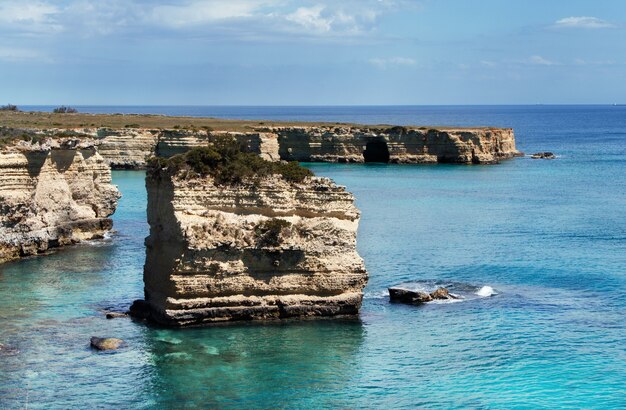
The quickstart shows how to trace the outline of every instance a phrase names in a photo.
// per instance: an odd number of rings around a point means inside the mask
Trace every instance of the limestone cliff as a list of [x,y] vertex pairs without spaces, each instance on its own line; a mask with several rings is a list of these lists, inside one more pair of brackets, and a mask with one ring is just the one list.
[[168,157],[185,152],[195,147],[206,146],[215,140],[227,136],[235,139],[247,152],[256,153],[265,159],[275,161],[280,160],[310,162],[343,162],[436,163],[491,164],[520,155],[515,146],[515,137],[512,129],[490,128],[462,129],[434,129],[410,127],[339,125],[318,125],[302,123],[302,125],[284,126],[255,126],[246,131],[214,130],[209,127],[201,128],[151,129],[130,127],[114,128],[29,129],[28,132],[44,137],[54,138],[68,133],[79,136],[84,140],[93,140],[102,156],[113,168],[130,169],[145,169],[148,159],[154,156]]
[[325,178],[307,177],[299,182],[291,182],[276,174],[265,176],[249,183],[233,184],[220,184],[210,175],[201,176],[164,169],[149,172],[147,177],[149,236],[146,240],[147,254],[144,273],[145,293],[152,319],[163,324],[178,326],[193,325],[219,321],[250,319],[271,319],[302,316],[354,315],[358,313],[367,276],[362,260],[356,250],[356,233],[360,215],[349,192]]
[[447,129],[443,130],[420,128],[394,127],[385,128],[373,127],[352,127],[348,126],[324,127],[299,126],[297,127],[277,127],[270,129],[277,134],[281,159],[293,161],[332,162],[348,162],[435,163],[492,164],[501,160],[521,155],[516,149],[513,129],[480,128],[474,129]]
[[303,125],[299,126],[279,126],[260,128],[256,131],[244,132],[193,130],[169,130],[151,131],[130,129],[110,131],[114,134],[100,132],[102,154],[115,168],[134,164],[143,168],[146,159],[153,155],[168,157],[208,143],[216,138],[226,135],[236,138],[249,152],[256,153],[269,160],[281,160],[308,162],[341,162],[438,163],[491,164],[520,155],[515,146],[515,137],[512,129],[481,128],[471,129],[433,129],[400,127],[332,126]]
[[112,221],[108,218],[115,210],[120,193],[112,183],[110,167],[98,153],[91,142],[66,139],[32,145],[21,143],[0,152],[0,263],[13,259],[43,252],[51,248],[100,237],[112,227]]

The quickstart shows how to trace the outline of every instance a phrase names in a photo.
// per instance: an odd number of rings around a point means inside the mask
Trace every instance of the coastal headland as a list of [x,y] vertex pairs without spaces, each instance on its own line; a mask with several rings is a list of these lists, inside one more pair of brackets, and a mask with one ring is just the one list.
[[469,128],[248,121],[150,115],[55,114],[27,112],[0,112],[0,233],[0,262],[47,251],[47,249],[100,237],[113,226],[109,217],[115,210],[120,193],[111,183],[111,169],[147,169],[146,180],[150,234],[146,240],[145,297],[144,306],[150,319],[164,325],[183,326],[222,321],[317,316],[358,315],[368,274],[356,248],[356,234],[360,216],[353,195],[327,178],[319,178],[296,162],[493,164],[519,155],[512,128]]
[[[0,112],[0,126],[5,128],[4,134],[16,134],[25,141],[29,140],[72,136],[81,140],[91,139],[104,159],[115,169],[144,169],[149,158],[154,156],[169,157],[199,146],[205,146],[217,137],[232,136],[248,151],[261,155],[264,159],[309,162],[332,162],[435,163],[490,164],[521,155],[515,146],[515,137],[512,129],[487,127],[471,128],[428,126],[365,125],[345,123],[255,121],[189,117],[174,117],[157,115],[99,114],[59,114],[36,112]],[[19,130],[7,133],[6,129]]]

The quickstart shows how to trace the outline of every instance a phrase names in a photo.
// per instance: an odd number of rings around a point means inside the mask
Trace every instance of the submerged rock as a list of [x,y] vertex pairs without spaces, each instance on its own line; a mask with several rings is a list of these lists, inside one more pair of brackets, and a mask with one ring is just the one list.
[[115,350],[123,346],[125,342],[121,339],[115,338],[107,338],[91,337],[90,343],[92,347],[98,350],[104,351],[111,350]]
[[0,355],[14,355],[18,353],[20,352],[15,348],[11,346],[0,343]]
[[556,155],[554,153],[550,152],[539,152],[531,155],[531,158],[534,159],[555,159],[556,157]]
[[111,319],[128,317],[128,313],[120,312],[107,312],[105,316],[107,320],[108,319]]

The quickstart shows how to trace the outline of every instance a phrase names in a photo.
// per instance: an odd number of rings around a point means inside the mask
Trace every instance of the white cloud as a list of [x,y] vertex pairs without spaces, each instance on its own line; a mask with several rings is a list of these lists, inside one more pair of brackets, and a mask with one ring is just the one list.
[[9,23],[42,23],[48,20],[50,16],[58,12],[58,7],[42,2],[34,2],[30,3],[26,2],[8,1],[0,3],[0,22]]
[[10,0],[0,2],[0,24],[3,29],[16,29],[21,32],[32,33],[52,33],[61,31],[63,27],[54,19],[60,11],[58,7],[48,3],[39,1],[20,1]]
[[612,66],[618,64],[613,60],[586,60],[578,58],[574,60],[574,64],[576,65],[583,66]]
[[374,33],[381,15],[403,9],[414,9],[422,3],[418,0],[190,0],[173,1],[169,0],[110,0],[104,1],[82,0],[67,0],[63,2],[48,0],[0,0],[0,34],[11,36],[38,34],[45,35],[63,32],[67,35],[85,37],[123,34],[144,35],[157,35],[165,29],[174,35],[212,38],[216,36],[246,40],[265,40],[270,39],[280,41],[301,38],[347,40],[366,37]]
[[45,54],[38,50],[22,48],[16,48],[0,47],[0,61],[9,62],[20,62],[29,61],[43,63],[48,63],[52,60]]
[[162,5],[154,7],[149,14],[149,18],[155,22],[176,28],[185,26],[205,24],[223,20],[247,18],[258,16],[259,10],[277,2],[267,1],[241,0],[231,0],[227,2],[216,0],[205,0],[203,1],[194,1],[179,5]]
[[480,64],[486,67],[493,67],[497,66],[497,63],[492,61],[485,60],[481,60],[483,61],[480,61]]
[[369,63],[377,67],[377,68],[384,69],[392,67],[405,66],[413,66],[417,64],[416,60],[411,58],[401,57],[394,57],[385,59],[381,58],[374,58],[369,60]]
[[567,17],[559,20],[555,22],[555,27],[560,28],[580,28],[591,29],[608,28],[612,28],[616,26],[611,23],[601,19],[595,17],[583,16],[579,16],[577,17]]
[[551,66],[558,65],[558,63],[544,58],[544,57],[538,55],[534,55],[529,58],[527,62],[530,64],[534,65]]
[[322,17],[321,13],[325,8],[325,6],[319,4],[312,7],[303,7],[299,8],[294,12],[285,16],[286,20],[297,24],[298,25],[303,27],[308,30],[320,32],[327,32],[331,30],[333,21],[332,17]]

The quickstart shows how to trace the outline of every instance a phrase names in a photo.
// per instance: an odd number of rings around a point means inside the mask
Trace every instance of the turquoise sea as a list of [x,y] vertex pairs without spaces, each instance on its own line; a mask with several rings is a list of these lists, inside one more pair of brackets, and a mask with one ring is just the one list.
[[[419,107],[77,107],[84,112],[145,112],[246,118],[344,121],[376,123],[514,127],[519,149],[529,153],[550,149],[558,155],[557,160],[514,159],[495,166],[309,164],[318,175],[331,177],[354,193],[362,215],[357,245],[370,274],[360,319],[227,325],[179,330],[160,329],[125,319],[105,320],[103,309],[126,309],[132,300],[142,297],[143,240],[147,234],[144,174],[139,171],[114,171],[114,181],[124,194],[114,218],[116,232],[108,239],[0,266],[0,399],[1,409],[130,408],[577,408],[617,409],[626,407],[626,106],[525,106]],[[415,287],[449,286],[468,297],[465,301],[414,307],[388,303],[386,287],[403,283]],[[98,353],[89,348],[90,336],[117,336],[127,341],[127,347],[112,353]],[[482,298],[474,293],[483,286],[491,286],[498,295]]]

